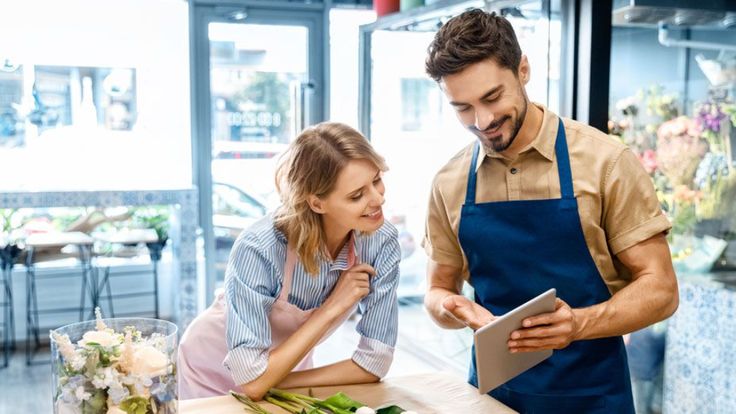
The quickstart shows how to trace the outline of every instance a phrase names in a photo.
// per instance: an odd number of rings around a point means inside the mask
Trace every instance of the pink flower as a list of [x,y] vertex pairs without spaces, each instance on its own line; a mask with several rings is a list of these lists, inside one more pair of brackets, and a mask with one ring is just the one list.
[[656,156],[657,166],[670,181],[673,186],[682,185],[691,186],[697,167],[708,149],[707,143],[700,136],[700,130],[696,123],[684,115],[661,124],[657,132],[657,152]]
[[652,174],[658,167],[657,162],[657,155],[654,150],[648,149],[650,150],[646,150],[641,154],[636,154],[639,160],[648,174]]

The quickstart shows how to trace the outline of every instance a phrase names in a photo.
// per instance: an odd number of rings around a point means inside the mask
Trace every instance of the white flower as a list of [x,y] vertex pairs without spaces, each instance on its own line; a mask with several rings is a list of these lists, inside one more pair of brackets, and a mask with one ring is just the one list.
[[123,377],[122,382],[126,385],[132,385],[135,392],[131,395],[137,395],[146,398],[150,397],[150,392],[149,388],[151,387],[153,383],[150,377],[143,375],[130,374]]
[[120,385],[117,371],[116,371],[111,367],[105,367],[107,368],[98,369],[95,374],[92,380],[92,384],[99,389],[103,389],[108,388],[116,384]]
[[91,396],[90,392],[86,392],[84,386],[80,386],[75,389],[74,393],[75,397],[79,400],[88,400]]
[[98,344],[104,347],[110,347],[121,344],[121,334],[116,334],[111,330],[104,330],[102,331],[89,331],[84,334],[82,339],[77,343],[81,346],[86,346],[88,342],[93,342]]
[[164,353],[149,345],[135,347],[132,364],[128,367],[130,373],[138,375],[143,375],[151,377],[167,374],[168,366],[169,362],[167,357]]
[[95,307],[96,325],[96,329],[99,331],[103,331],[107,329],[107,327],[103,321],[102,322],[102,317],[101,312],[99,307]]
[[408,411],[403,411],[402,414],[418,414],[414,411],[410,411],[406,410]]
[[635,106],[636,106],[638,102],[635,96],[631,96],[622,99],[616,102],[616,106],[615,104],[617,110],[622,111],[630,107]]
[[127,414],[126,411],[125,411],[121,409],[117,406],[110,406],[107,411],[106,414]]
[[58,401],[56,407],[56,414],[82,414],[81,404],[72,404],[61,401]]
[[124,338],[124,342],[121,348],[121,353],[120,357],[118,361],[120,369],[124,372],[130,372],[130,368],[134,361],[134,347],[132,338],[132,334],[130,330],[126,330]]
[[362,406],[364,407],[359,407],[355,412],[355,414],[376,414],[376,411],[372,409],[373,408],[366,406]]
[[65,334],[63,335],[58,334],[56,331],[52,331],[51,334],[52,338],[56,343],[58,347],[60,353],[67,361],[71,360],[74,354],[74,347],[70,340],[68,335]]
[[69,362],[73,370],[79,371],[85,366],[86,362],[86,356],[83,349],[77,349]]
[[109,405],[114,405],[119,403],[130,395],[128,388],[121,384],[117,383],[114,384],[107,390],[109,399],[112,403],[108,402]]
[[[70,377],[66,377],[62,380],[61,393],[59,399],[65,403],[74,405],[76,404],[80,404],[85,396],[84,390],[84,386],[87,380],[84,375],[77,375]],[[89,398],[89,393],[87,393],[87,398]]]

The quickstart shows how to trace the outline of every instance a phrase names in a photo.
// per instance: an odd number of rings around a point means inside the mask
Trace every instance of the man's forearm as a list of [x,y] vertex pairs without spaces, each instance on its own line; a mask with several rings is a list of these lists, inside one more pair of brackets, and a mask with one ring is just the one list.
[[664,278],[660,278],[649,275],[643,275],[615,294],[608,300],[600,304],[585,308],[572,309],[576,319],[577,329],[576,340],[592,339],[615,336],[620,336],[646,327],[662,320],[672,315],[678,306],[678,292],[676,280],[673,276],[670,282],[663,282]]
[[467,327],[454,317],[444,308],[442,304],[445,298],[449,296],[456,295],[457,293],[444,288],[436,287],[430,287],[425,296],[425,307],[433,320],[440,326],[446,329],[459,329]]

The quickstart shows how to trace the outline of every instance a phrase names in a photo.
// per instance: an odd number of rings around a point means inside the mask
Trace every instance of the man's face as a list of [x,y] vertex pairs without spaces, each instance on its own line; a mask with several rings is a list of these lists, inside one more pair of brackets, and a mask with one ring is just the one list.
[[440,85],[454,108],[461,123],[477,136],[485,148],[501,153],[512,145],[523,123],[527,109],[527,100],[524,87],[529,78],[529,68],[527,58],[523,56],[520,64],[518,78],[510,69],[502,68],[492,58],[470,65],[462,71],[442,78]]

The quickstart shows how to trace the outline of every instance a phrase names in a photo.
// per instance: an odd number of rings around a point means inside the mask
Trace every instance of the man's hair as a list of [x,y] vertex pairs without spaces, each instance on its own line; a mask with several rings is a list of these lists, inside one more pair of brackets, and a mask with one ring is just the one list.
[[428,75],[438,82],[445,76],[458,73],[470,65],[490,58],[503,68],[510,69],[516,76],[521,59],[521,51],[513,28],[509,21],[493,12],[489,13],[483,10],[475,8],[464,12],[445,23],[436,34],[428,49],[428,56],[426,60],[426,71]]

